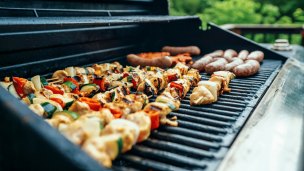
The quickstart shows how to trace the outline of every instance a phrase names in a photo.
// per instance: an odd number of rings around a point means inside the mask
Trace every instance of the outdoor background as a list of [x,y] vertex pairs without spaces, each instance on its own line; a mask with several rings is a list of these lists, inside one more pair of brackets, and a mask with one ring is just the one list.
[[[304,0],[170,0],[170,15],[196,15],[201,18],[203,22],[203,26],[208,22],[214,23],[218,25],[231,24],[273,24],[296,25],[304,25]],[[266,34],[265,42],[263,42],[263,34],[257,34],[254,36],[250,34],[244,35],[244,36],[255,41],[259,43],[274,43],[275,39],[275,36],[271,34]],[[301,44],[301,34],[293,34],[291,38],[291,44]],[[287,34],[280,34],[278,37],[279,38],[289,39]]]

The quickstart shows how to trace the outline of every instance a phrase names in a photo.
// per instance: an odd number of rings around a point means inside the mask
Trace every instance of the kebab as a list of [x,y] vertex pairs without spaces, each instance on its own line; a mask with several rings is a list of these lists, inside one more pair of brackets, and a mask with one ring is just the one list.
[[198,83],[198,87],[195,88],[190,96],[190,105],[210,104],[217,101],[219,94],[223,94],[223,92],[230,92],[231,90],[228,86],[231,80],[235,78],[234,74],[228,71],[217,71],[219,72],[214,72],[214,73],[208,81],[201,81]]

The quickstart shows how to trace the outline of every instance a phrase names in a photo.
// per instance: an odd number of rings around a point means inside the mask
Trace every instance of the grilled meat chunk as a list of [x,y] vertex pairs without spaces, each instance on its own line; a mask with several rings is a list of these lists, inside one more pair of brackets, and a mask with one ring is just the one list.
[[201,86],[194,88],[194,89],[191,95],[190,96],[190,105],[194,105],[207,104],[212,104],[210,103],[214,102],[214,98],[213,96],[208,89],[203,86]]

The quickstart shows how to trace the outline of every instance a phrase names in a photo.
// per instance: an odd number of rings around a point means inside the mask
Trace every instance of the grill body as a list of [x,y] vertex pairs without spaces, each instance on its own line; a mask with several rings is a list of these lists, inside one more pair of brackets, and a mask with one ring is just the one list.
[[[4,17],[0,21],[0,78],[7,76],[16,76],[28,78],[38,74],[48,77],[56,70],[71,66],[89,66],[96,63],[101,63],[117,61],[126,66],[126,55],[132,53],[159,51],[164,45],[177,46],[197,45],[201,50],[201,54],[206,54],[218,49],[252,50],[262,50],[265,54],[265,58],[258,73],[251,77],[234,79],[230,85],[232,91],[219,97],[219,101],[213,104],[193,107],[189,105],[189,96],[193,89],[181,102],[180,110],[169,113],[168,117],[178,116],[179,127],[162,126],[157,130],[153,131],[149,139],[142,143],[135,145],[131,151],[122,155],[115,161],[112,169],[123,170],[151,169],[156,170],[215,170],[226,153],[244,124],[280,70],[281,65],[286,61],[285,57],[231,32],[223,30],[212,23],[208,24],[208,30],[201,30],[201,21],[198,17],[184,16],[166,16],[168,9],[167,1],[155,0],[138,0],[134,1],[106,1],[99,3],[94,1],[86,2],[81,1],[75,2],[69,1],[61,2],[57,1],[51,2],[46,1],[21,4],[14,1],[1,2],[0,16]],[[106,170],[79,148],[69,141],[0,86],[0,165],[5,169],[58,170]],[[202,80],[208,80],[211,76],[201,72]]]

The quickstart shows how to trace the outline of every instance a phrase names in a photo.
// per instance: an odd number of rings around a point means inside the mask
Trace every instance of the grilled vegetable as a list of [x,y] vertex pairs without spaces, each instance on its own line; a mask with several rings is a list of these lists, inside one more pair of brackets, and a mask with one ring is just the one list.
[[75,71],[74,67],[69,67],[64,70],[67,72],[68,76],[73,77],[76,75],[76,69]]
[[23,78],[16,77],[12,77],[13,79],[13,84],[16,90],[18,95],[19,95],[20,98],[24,98],[25,97],[23,87],[28,80],[27,80]]
[[92,94],[93,93],[94,93],[98,92],[99,88],[99,86],[97,86],[94,84],[86,84],[82,86],[80,90],[81,92],[85,92],[86,94],[86,96],[88,96]]
[[50,96],[50,100],[54,99],[58,98],[56,99],[61,99],[63,101],[64,107],[68,107],[72,105],[74,101],[74,99],[62,96],[63,95],[58,94],[54,94]]
[[53,112],[57,111],[55,112],[59,111],[62,111],[63,110],[61,106],[61,105],[54,101],[47,99],[45,99],[33,98],[33,104],[39,104],[47,102],[51,104],[56,107],[56,110]]
[[51,117],[53,114],[57,109],[57,107],[52,104],[51,104],[48,102],[44,102],[42,103],[41,104],[41,105],[44,109],[45,110],[45,114],[43,114],[47,117]]
[[42,87],[42,85],[40,81],[40,76],[38,75],[32,78],[31,79],[31,80],[33,83],[35,87],[35,89],[39,91]]
[[81,102],[83,102],[89,105],[90,109],[94,110],[95,111],[99,111],[101,109],[101,105],[100,102],[97,101],[97,100],[86,97],[80,97],[79,100]]
[[37,97],[32,93],[30,94],[25,97],[30,103],[31,104],[33,104],[33,99]]
[[53,114],[53,118],[60,115],[63,115],[69,118],[74,121],[75,119],[76,121],[79,117],[78,113],[72,111],[64,110],[62,111],[56,112]]
[[19,95],[18,95],[16,90],[14,86],[12,85],[14,84],[10,84],[7,89],[8,89],[9,92],[15,97],[19,99],[21,99]]
[[53,92],[53,94],[59,94],[63,95],[64,93],[65,92],[57,87],[49,86],[45,86],[44,88],[49,90]]
[[47,81],[44,77],[40,77],[40,80],[42,87],[48,86],[48,82]]

